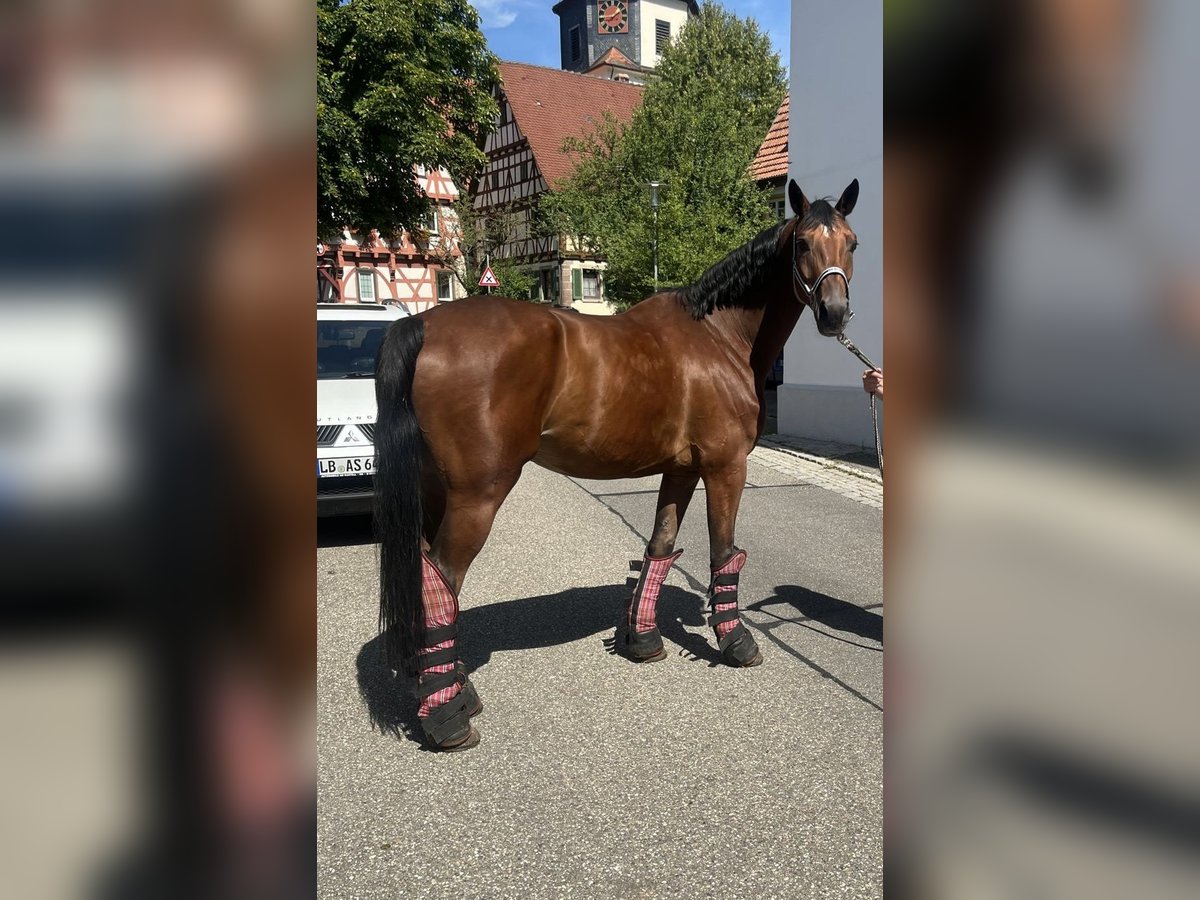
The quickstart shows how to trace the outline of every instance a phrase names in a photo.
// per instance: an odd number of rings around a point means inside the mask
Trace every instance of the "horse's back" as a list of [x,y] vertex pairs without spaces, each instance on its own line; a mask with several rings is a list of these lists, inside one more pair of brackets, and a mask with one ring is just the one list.
[[535,462],[568,475],[593,478],[629,477],[690,468],[698,463],[692,399],[703,393],[715,360],[711,335],[701,323],[691,320],[673,295],[660,294],[615,317],[563,316],[564,348],[561,374],[543,425],[542,440]]

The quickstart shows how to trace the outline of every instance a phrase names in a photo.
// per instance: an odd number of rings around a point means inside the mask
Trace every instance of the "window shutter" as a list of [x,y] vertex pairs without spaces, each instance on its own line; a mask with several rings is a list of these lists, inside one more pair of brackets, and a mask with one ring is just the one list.
[[583,271],[579,268],[572,269],[572,300],[581,300],[583,295]]

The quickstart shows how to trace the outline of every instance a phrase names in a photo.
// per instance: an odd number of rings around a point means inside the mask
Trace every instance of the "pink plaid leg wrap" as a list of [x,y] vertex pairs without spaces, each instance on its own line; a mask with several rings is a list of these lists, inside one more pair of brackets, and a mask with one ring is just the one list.
[[[458,616],[459,606],[455,594],[440,571],[423,551],[422,556],[422,600],[426,627],[430,628],[455,624]],[[457,662],[450,662],[424,667],[420,661],[422,657],[435,651],[455,646],[455,638],[418,650],[418,668],[423,676],[454,671]],[[443,705],[459,693],[461,686],[456,683],[421,700],[417,717],[426,718],[434,707]]]
[[[714,612],[737,608],[737,597],[738,587],[734,585],[715,585],[713,589],[713,608]],[[738,549],[728,561],[716,568],[712,569],[712,576],[740,573],[747,559],[746,551]],[[714,626],[718,640],[724,637],[738,625],[737,619],[726,622],[722,622]],[[723,593],[732,594],[731,602],[718,602],[717,597]]]
[[629,605],[627,623],[631,631],[642,632],[651,631],[657,627],[656,608],[662,586],[672,566],[684,551],[680,550],[666,557],[657,558],[647,555],[643,558],[641,573]]

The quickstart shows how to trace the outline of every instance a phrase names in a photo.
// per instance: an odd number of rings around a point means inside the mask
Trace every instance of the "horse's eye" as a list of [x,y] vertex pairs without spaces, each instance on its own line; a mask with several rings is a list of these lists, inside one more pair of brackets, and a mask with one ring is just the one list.
[[810,249],[808,243],[805,239],[797,239],[796,246],[797,254],[802,255],[809,252]]
[[849,248],[849,252],[853,253],[857,250],[858,246],[858,242],[854,241]]

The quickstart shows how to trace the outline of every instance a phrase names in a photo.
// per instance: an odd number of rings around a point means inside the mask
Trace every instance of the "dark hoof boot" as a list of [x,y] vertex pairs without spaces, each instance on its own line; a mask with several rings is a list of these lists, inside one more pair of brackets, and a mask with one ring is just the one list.
[[658,628],[649,631],[639,632],[630,630],[625,633],[625,645],[626,655],[637,663],[662,661],[667,656]]
[[735,668],[753,667],[762,664],[762,656],[756,641],[743,624],[739,621],[735,628],[718,641],[723,662]]
[[464,751],[472,748],[476,746],[480,743],[481,738],[480,731],[471,726],[466,737],[457,743],[446,744],[437,747],[437,751],[449,753]]
[[474,717],[480,714],[483,710],[483,705],[472,683],[466,677],[464,668],[463,673],[464,680],[461,689],[461,693],[467,697],[467,708],[469,717]]
[[446,703],[433,709],[428,717],[419,720],[428,743],[433,749],[450,752],[468,749],[477,745],[481,739],[479,733],[470,723],[471,701],[467,691],[461,689],[458,694]]

